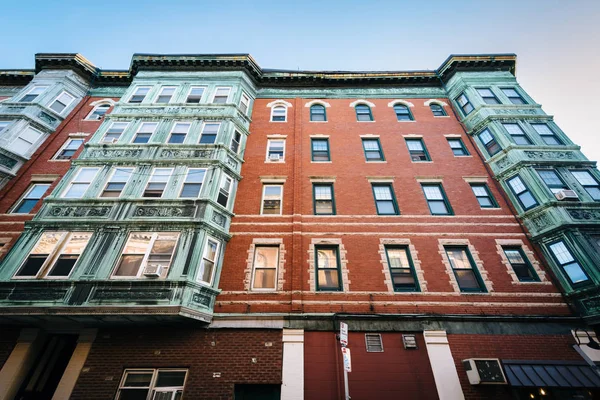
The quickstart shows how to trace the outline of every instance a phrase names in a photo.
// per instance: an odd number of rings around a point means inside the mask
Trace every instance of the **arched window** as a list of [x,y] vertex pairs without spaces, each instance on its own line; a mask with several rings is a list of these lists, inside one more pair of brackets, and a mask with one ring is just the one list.
[[287,109],[285,106],[281,105],[277,105],[272,108],[271,115],[271,121],[274,122],[286,122],[287,114]]
[[445,116],[447,115],[442,105],[434,103],[431,103],[429,107],[430,107],[432,114],[436,117],[441,116]]
[[326,115],[326,111],[325,106],[324,106],[320,104],[315,104],[310,107],[310,121],[327,121]]
[[410,110],[408,106],[403,104],[397,104],[393,107],[397,117],[398,122],[399,121],[410,121],[414,120],[414,119]]
[[365,104],[359,104],[355,106],[357,121],[373,121],[373,117],[371,112],[371,108],[367,105]]
[[97,105],[96,105],[93,110],[89,113],[85,119],[86,120],[98,121],[103,119],[105,115],[112,105],[109,103],[102,103]]

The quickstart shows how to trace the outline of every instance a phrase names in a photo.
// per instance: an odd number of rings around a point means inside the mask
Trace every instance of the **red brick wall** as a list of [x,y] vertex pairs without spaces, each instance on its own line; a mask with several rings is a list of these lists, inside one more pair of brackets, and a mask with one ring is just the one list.
[[[89,372],[82,372],[75,387],[71,399],[97,400],[114,398],[124,370],[128,368],[189,368],[184,394],[186,399],[233,399],[234,383],[281,384],[282,353],[281,330],[251,330],[237,329],[233,330],[221,329],[217,330],[178,328],[159,328],[153,327],[148,329],[107,329],[99,331],[83,369],[89,368]],[[213,378],[213,372],[221,372],[221,378]],[[253,363],[251,358],[257,358],[257,362]],[[273,344],[268,347],[264,344],[268,342]]]
[[482,385],[476,386],[469,384],[462,360],[469,358],[496,358],[508,360],[537,360],[582,361],[581,357],[573,350],[572,345],[576,343],[571,335],[475,335],[455,334],[449,334],[448,339],[466,400],[477,399],[496,399],[501,400],[509,398],[510,391],[506,385]]
[[[94,109],[90,104],[102,98],[85,97],[80,103],[65,119],[55,132],[50,136],[21,168],[16,175],[0,192],[0,214],[4,213],[1,218],[11,224],[4,224],[0,233],[0,237],[8,237],[12,238],[11,242],[3,248],[4,252],[0,259],[10,249],[24,228],[24,222],[31,220],[43,204],[40,202],[35,206],[30,214],[7,214],[32,183],[32,175],[39,174],[60,176],[51,185],[45,196],[49,195],[59,182],[61,177],[67,172],[71,165],[68,161],[51,160],[68,139],[70,134],[77,133],[85,133],[90,134],[83,139],[87,142],[99,127],[102,121],[87,121],[83,119]],[[83,146],[75,153],[74,158],[78,157],[82,150]]]
[[[378,353],[366,352],[365,337],[363,332],[349,332],[349,345],[352,361],[352,371],[348,375],[350,395],[353,400],[388,399],[438,399],[434,381],[422,334],[417,335],[418,350],[404,350],[401,333],[382,333],[384,352]],[[313,400],[338,399],[343,398],[344,389],[343,376],[343,363],[339,343],[336,339],[334,332],[305,332],[305,398]]]

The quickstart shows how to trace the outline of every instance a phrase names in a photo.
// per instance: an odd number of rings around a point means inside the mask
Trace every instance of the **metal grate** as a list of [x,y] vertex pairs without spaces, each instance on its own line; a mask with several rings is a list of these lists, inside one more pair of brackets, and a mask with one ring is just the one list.
[[383,352],[383,346],[382,339],[380,334],[365,334],[366,348],[367,352]]

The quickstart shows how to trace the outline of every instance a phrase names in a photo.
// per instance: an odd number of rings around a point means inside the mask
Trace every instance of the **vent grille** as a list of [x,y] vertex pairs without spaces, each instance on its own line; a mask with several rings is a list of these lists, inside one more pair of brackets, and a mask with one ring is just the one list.
[[365,334],[366,348],[367,352],[383,352],[383,346],[382,339],[380,334]]

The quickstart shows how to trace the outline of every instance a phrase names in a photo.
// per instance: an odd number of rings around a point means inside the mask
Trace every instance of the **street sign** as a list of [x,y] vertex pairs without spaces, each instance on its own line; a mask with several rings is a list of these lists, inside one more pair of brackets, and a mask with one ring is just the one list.
[[350,349],[345,347],[342,348],[344,367],[345,371],[350,372],[351,372],[351,358]]
[[340,322],[340,342],[343,347],[344,345],[344,347],[348,345],[348,326],[346,323]]

